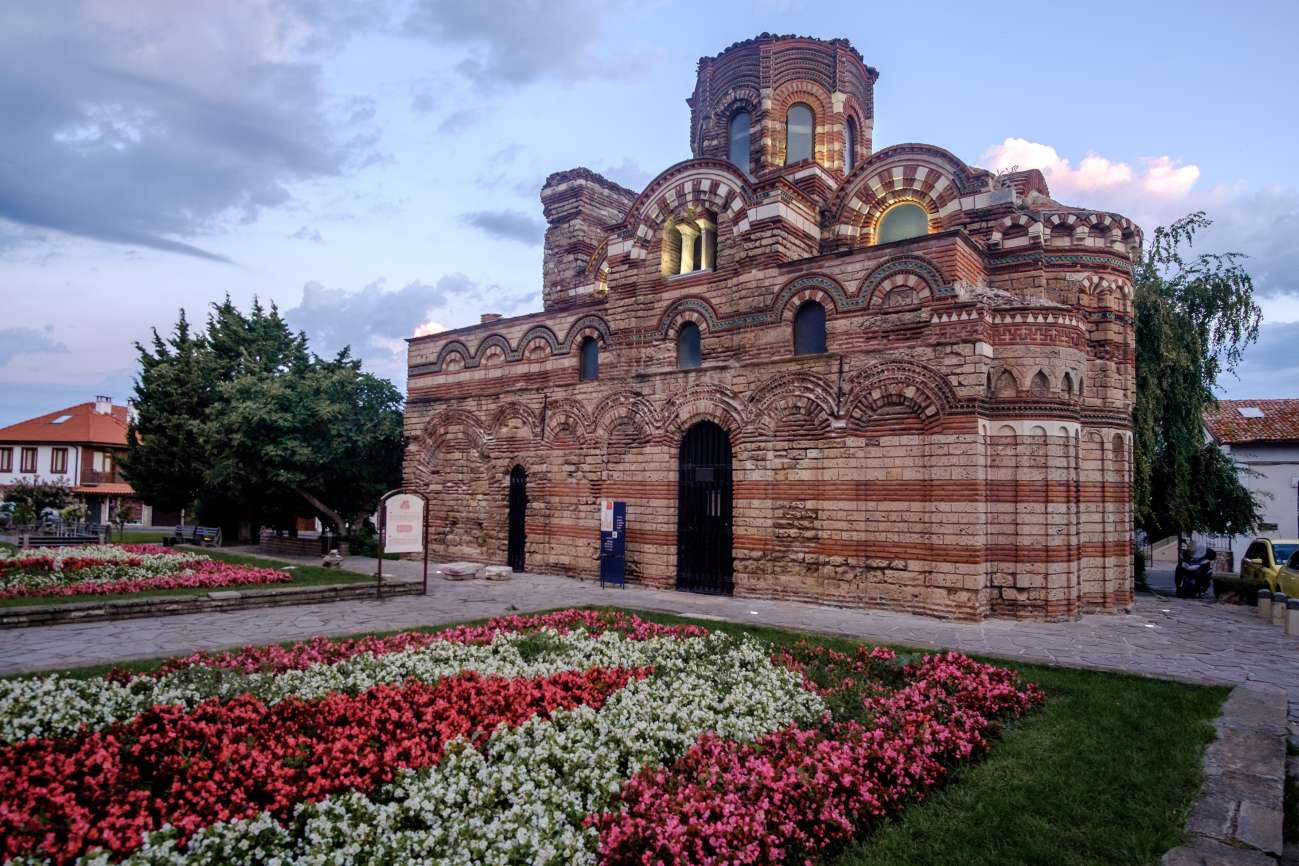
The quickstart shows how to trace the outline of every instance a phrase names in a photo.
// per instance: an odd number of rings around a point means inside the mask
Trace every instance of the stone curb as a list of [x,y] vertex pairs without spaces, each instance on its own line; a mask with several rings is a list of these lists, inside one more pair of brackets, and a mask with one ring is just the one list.
[[1283,804],[1286,763],[1288,693],[1276,686],[1250,682],[1236,687],[1229,695],[1216,722],[1217,738],[1206,750],[1203,760],[1204,781],[1185,825],[1191,840],[1185,845],[1167,852],[1160,862],[1165,866],[1194,866],[1216,864],[1227,866],[1275,866],[1283,848]]
[[[375,583],[371,581],[350,584],[264,589],[210,591],[204,595],[160,597],[18,607],[0,609],[0,630],[75,623],[200,613],[210,613],[276,606],[324,603],[348,600],[369,600],[375,597]],[[420,594],[421,582],[405,580],[391,581],[384,579],[383,597]]]

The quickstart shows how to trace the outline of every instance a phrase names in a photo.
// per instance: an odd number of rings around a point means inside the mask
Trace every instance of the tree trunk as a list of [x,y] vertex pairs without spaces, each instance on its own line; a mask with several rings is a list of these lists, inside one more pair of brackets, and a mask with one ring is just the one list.
[[335,532],[342,534],[345,529],[345,524],[340,515],[308,491],[296,487],[295,491],[309,504],[334,523]]

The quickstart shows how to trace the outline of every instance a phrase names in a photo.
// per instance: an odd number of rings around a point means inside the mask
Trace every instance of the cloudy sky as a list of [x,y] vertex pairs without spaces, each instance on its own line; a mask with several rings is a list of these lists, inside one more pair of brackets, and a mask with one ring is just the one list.
[[636,189],[688,153],[688,107],[697,58],[765,30],[850,39],[882,74],[876,88],[876,146],[911,141],[936,143],[985,168],[1040,167],[1059,200],[1123,212],[1150,228],[1200,208],[1217,221],[1205,247],[1248,252],[1266,318],[1262,336],[1224,392],[1231,397],[1299,396],[1299,110],[1299,68],[1291,60],[1299,3],[1142,2],[1117,7],[1051,3],[993,11],[984,3],[929,3],[918,20],[910,4],[784,0],[751,3],[590,0],[104,0],[0,4],[0,425],[108,393],[120,401],[130,395],[136,341],[170,328],[182,306],[196,320],[219,298],[273,300],[322,354],[350,343],[372,368],[403,386],[404,338],[417,331],[470,324],[483,312],[522,313],[539,308],[542,217],[537,191],[548,172],[584,164]]

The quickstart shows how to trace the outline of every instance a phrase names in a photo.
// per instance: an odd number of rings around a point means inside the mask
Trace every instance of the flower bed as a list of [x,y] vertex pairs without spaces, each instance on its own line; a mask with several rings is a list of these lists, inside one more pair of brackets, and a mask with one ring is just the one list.
[[805,863],[925,795],[958,765],[990,747],[1000,721],[1029,711],[1043,696],[1008,672],[952,654],[906,660],[881,647],[844,655],[806,644],[774,654],[762,643],[689,627],[655,625],[625,614],[565,611],[554,614],[501,618],[480,626],[352,640],[316,639],[289,647],[254,648],[176,660],[147,675],[0,681],[0,836],[10,863],[601,863]]
[[281,583],[291,581],[293,577],[284,571],[214,561],[203,554],[174,550],[155,545],[103,545],[99,546],[50,548],[32,551],[20,551],[18,555],[0,559],[0,598],[130,594],[153,590],[186,589],[236,585]]

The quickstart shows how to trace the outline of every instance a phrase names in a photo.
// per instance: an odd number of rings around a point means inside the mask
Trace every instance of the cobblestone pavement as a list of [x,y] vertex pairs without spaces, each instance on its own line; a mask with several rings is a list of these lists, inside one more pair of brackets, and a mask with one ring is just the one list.
[[[997,620],[965,624],[905,614],[839,608],[792,602],[698,595],[634,587],[601,589],[597,583],[550,575],[522,574],[509,581],[451,581],[431,576],[429,594],[381,600],[310,605],[55,626],[0,631],[0,675],[167,655],[206,649],[426,625],[491,616],[513,610],[535,610],[574,605],[612,605],[846,635],[862,639],[929,648],[949,648],[970,653],[1065,666],[1118,671],[1199,682],[1234,685],[1249,680],[1279,685],[1290,693],[1290,734],[1299,742],[1299,639],[1260,621],[1254,609],[1142,594],[1131,615],[1089,615],[1076,622],[1044,623]],[[385,573],[412,579],[419,575],[419,563],[384,562]],[[345,568],[373,573],[374,559],[348,558]]]

